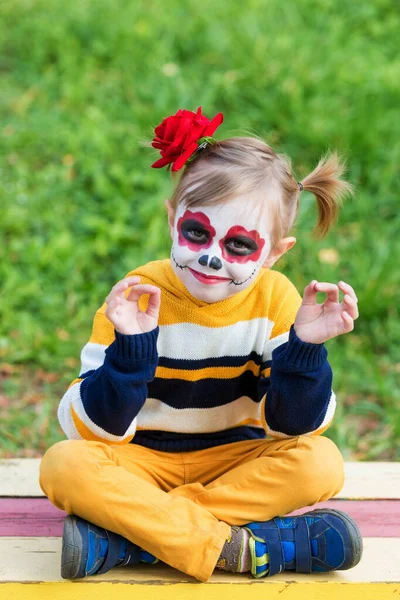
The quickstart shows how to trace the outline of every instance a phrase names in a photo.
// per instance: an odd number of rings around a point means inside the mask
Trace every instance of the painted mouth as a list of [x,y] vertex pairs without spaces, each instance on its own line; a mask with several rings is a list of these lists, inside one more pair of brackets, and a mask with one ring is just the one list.
[[233,281],[229,278],[225,278],[219,277],[212,275],[206,275],[202,273],[196,271],[189,267],[188,268],[189,270],[194,277],[201,282],[207,284],[214,284],[230,282]]
[[175,257],[172,251],[171,255],[174,261],[176,266],[183,271],[184,269],[188,269],[192,274],[196,278],[203,283],[210,284],[214,283],[229,282],[229,285],[232,284],[236,286],[240,286],[247,282],[250,278],[251,279],[256,272],[258,267],[257,266],[251,274],[246,280],[239,282],[235,281],[230,278],[221,278],[214,276],[208,276],[198,272],[192,269],[186,265],[180,265],[175,258]]

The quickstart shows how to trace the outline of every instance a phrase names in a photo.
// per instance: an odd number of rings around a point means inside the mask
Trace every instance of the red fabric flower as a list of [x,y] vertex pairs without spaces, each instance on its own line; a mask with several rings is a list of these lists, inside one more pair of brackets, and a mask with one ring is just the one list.
[[203,107],[199,107],[196,113],[186,110],[180,109],[175,115],[167,117],[154,130],[156,136],[152,142],[152,146],[160,150],[161,158],[151,165],[154,168],[161,168],[172,163],[172,171],[178,171],[184,166],[186,162],[198,147],[197,141],[201,138],[208,136],[212,136],[217,128],[223,121],[223,117],[222,113],[218,113],[211,121],[201,113]]

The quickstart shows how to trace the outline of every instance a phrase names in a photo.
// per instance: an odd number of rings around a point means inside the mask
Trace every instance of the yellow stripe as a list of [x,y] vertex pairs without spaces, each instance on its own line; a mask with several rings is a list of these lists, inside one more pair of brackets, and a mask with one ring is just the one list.
[[79,383],[84,379],[80,378],[76,378],[68,387],[69,390],[74,384]]
[[[0,597],[6,600],[46,600],[91,600],[132,600],[132,596],[137,600],[186,600],[189,596],[198,600],[241,600],[248,595],[253,600],[281,600],[283,594],[285,600],[337,600],[340,596],[340,600],[395,600],[399,594],[399,583],[394,582],[370,583],[347,583],[342,580],[333,582],[314,582],[311,575],[300,582],[280,581],[274,582],[273,578],[258,579],[234,577],[224,574],[230,583],[207,583],[200,585],[195,580],[185,583],[170,580],[136,584],[129,580],[125,583],[105,582],[92,577],[76,582],[30,583],[0,583]],[[130,569],[131,577],[134,580],[134,569]]]
[[187,381],[196,381],[207,378],[226,379],[230,379],[239,376],[246,371],[251,371],[254,375],[258,376],[259,372],[259,366],[253,361],[248,361],[245,365],[238,367],[208,367],[201,369],[192,370],[174,369],[158,366],[156,370],[156,377],[163,379],[179,379]]
[[[294,320],[301,302],[301,297],[292,283],[283,275],[277,271],[262,268],[251,286],[240,293],[240,297],[236,294],[215,305],[210,305],[192,298],[188,301],[188,293],[184,285],[172,270],[169,259],[149,263],[129,272],[127,276],[135,275],[140,276],[140,282],[150,284],[162,288],[162,298],[159,322],[160,326],[175,324],[187,320],[188,303],[197,304],[199,308],[207,306],[207,311],[196,310],[196,324],[211,327],[222,327],[230,325],[240,320],[245,320],[269,317],[273,322],[279,317],[280,323],[273,333],[273,337],[289,329]],[[283,304],[285,308],[285,322],[282,322],[281,309]],[[257,288],[257,293],[252,293],[253,286]],[[139,306],[143,309],[140,301]]]
[[333,420],[333,417],[328,423],[327,425],[318,429],[309,435],[313,436],[320,435],[327,430],[330,426]]
[[105,311],[108,306],[104,303],[102,307],[96,312],[93,324],[92,334],[89,340],[91,343],[95,343],[108,346],[114,341],[115,337],[114,327],[105,315]]
[[269,377],[271,372],[271,368],[269,368],[271,367],[267,368],[261,371],[260,376],[263,377]]
[[99,441],[105,443],[109,445],[122,445],[126,444],[130,442],[134,436],[132,435],[127,437],[120,441],[113,441],[106,439],[100,437],[95,434],[84,424],[75,411],[71,404],[71,412],[76,429],[83,439],[91,441]]
[[234,427],[237,427],[247,425],[253,425],[262,428],[263,426],[261,421],[257,419],[249,418],[247,418],[240,422],[235,425]]
[[[288,330],[295,319],[296,314],[301,303],[301,297],[291,282],[281,273],[267,269],[261,269],[254,283],[258,293],[250,293],[251,289],[243,290],[240,297],[236,294],[220,303],[213,305],[207,305],[207,311],[197,310],[195,314],[195,321],[198,325],[203,326],[220,328],[234,324],[239,320],[249,320],[268,317],[274,324],[272,335],[274,337]],[[162,299],[159,320],[159,326],[177,324],[187,321],[189,303],[195,300],[189,300],[187,290],[173,272],[168,259],[164,261],[156,261],[138,268],[127,275],[139,275],[142,283],[146,283],[158,286],[162,291]],[[109,346],[115,338],[114,327],[105,315],[106,303],[95,314],[90,342]],[[149,296],[145,295],[140,298],[139,304],[140,310],[145,310]],[[284,321],[281,314],[282,303],[285,308]],[[200,307],[207,304],[199,302]]]

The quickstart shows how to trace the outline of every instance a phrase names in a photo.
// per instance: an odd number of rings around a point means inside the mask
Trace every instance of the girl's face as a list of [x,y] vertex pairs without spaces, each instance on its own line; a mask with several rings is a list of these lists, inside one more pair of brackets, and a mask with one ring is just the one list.
[[178,207],[173,226],[173,243],[171,253],[171,263],[175,273],[193,296],[204,302],[211,303],[223,300],[247,288],[254,280],[270,252],[270,235],[272,224],[265,206],[250,196],[242,195],[224,204],[212,206],[206,205],[189,208],[183,203]]

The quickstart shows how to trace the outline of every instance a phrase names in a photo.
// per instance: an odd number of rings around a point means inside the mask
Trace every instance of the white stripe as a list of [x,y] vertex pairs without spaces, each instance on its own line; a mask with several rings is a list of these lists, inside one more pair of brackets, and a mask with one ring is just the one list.
[[58,419],[62,429],[68,439],[81,440],[83,439],[77,430],[74,423],[70,409],[69,403],[68,401],[64,402],[65,395],[59,404],[58,411]]
[[[336,397],[335,393],[331,390],[331,396],[323,422],[315,429],[311,431],[301,435],[309,436],[314,434],[315,432],[328,425],[333,418],[336,408]],[[273,437],[280,438],[285,438],[296,437],[272,430],[268,425],[266,430],[267,434]],[[261,403],[264,410],[264,402]]]
[[161,326],[157,346],[159,356],[174,359],[186,359],[195,360],[213,358],[225,356],[246,356],[254,351],[261,355],[264,349],[266,340],[270,336],[274,323],[266,318],[259,318],[246,321],[240,321],[232,325],[214,328],[197,325],[193,323],[183,323]]
[[249,398],[244,396],[225,405],[211,408],[184,408],[176,409],[154,398],[147,399],[137,418],[137,429],[160,430],[181,433],[208,433],[220,431],[237,426],[241,421],[251,418],[259,421],[259,425],[250,425],[263,428],[259,415],[260,405]]
[[[158,353],[160,357],[195,360],[228,356],[247,356],[253,351],[263,356],[263,361],[271,359],[273,350],[288,339],[288,332],[269,340],[274,323],[266,318],[260,318],[247,321],[241,321],[229,326],[214,328],[206,327],[190,323],[183,323],[172,325],[160,326],[157,347]],[[107,346],[89,341],[84,347],[81,353],[81,366],[80,375],[98,368],[104,363]]]
[[262,362],[268,361],[272,360],[272,352],[278,347],[283,344],[287,342],[289,337],[289,331],[286,332],[269,340],[265,344],[262,357]]
[[[132,422],[124,434],[119,436],[108,432],[93,422],[86,413],[82,402],[80,392],[81,382],[77,382],[68,390],[61,400],[58,411],[58,416],[62,429],[69,439],[78,439],[82,439],[74,425],[70,409],[71,405],[80,419],[92,433],[106,441],[113,442],[117,442],[121,441],[128,436],[134,435],[136,428],[136,417]],[[80,436],[77,438],[76,435]]]
[[89,371],[98,369],[104,362],[105,356],[105,351],[108,346],[90,342],[83,347],[81,354],[81,368],[79,376]]
[[316,431],[328,425],[328,424],[333,418],[335,413],[336,407],[336,396],[335,394],[332,390],[331,393],[330,399],[324,419],[320,426],[313,431]]

